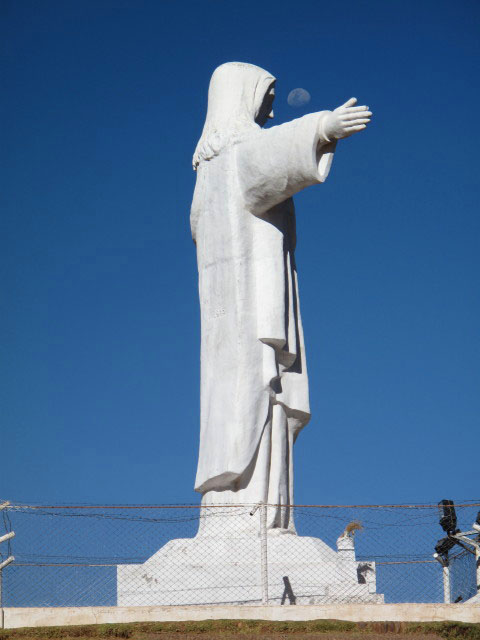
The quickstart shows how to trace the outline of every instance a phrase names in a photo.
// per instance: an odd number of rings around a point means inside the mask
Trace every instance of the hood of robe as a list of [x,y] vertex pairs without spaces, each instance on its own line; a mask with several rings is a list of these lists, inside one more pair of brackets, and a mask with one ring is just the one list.
[[266,94],[275,80],[274,76],[258,66],[246,63],[232,62],[220,65],[214,72],[209,85],[207,115],[201,138],[198,143],[193,158],[193,164],[194,170],[203,160],[209,160],[219,154],[222,149],[241,140],[245,134],[260,127],[255,121]]

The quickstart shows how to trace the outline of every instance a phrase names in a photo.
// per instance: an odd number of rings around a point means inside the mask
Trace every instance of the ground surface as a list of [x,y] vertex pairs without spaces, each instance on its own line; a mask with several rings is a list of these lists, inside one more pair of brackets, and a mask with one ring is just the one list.
[[56,627],[28,628],[8,630],[0,630],[0,640],[36,640],[59,638],[82,640],[103,640],[119,638],[135,640],[205,640],[209,638],[216,640],[279,640],[294,638],[298,640],[388,640],[388,635],[393,640],[480,640],[480,624],[448,623],[357,623],[323,620],[303,622],[272,622],[249,620],[211,620],[199,622],[144,623]]

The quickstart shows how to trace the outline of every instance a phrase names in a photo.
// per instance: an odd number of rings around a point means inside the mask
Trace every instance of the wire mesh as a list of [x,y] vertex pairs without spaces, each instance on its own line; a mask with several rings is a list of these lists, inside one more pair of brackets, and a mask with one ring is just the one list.
[[[0,535],[13,530],[16,536],[0,545],[0,563],[13,553],[16,560],[1,571],[1,607],[134,606],[234,603],[239,604],[317,604],[334,602],[421,603],[444,601],[444,571],[433,555],[435,543],[442,536],[436,505],[326,506],[315,505],[283,507],[291,510],[296,530],[264,529],[262,522],[270,522],[265,515],[274,506],[264,505],[255,511],[254,505],[210,505],[206,508],[195,505],[76,505],[33,505],[11,504],[2,510],[3,522],[0,527]],[[449,598],[462,604],[477,594],[477,571],[475,554],[457,546],[450,554]],[[479,509],[478,502],[456,505],[459,529],[470,529]]]
[[462,550],[458,553],[454,553],[450,558],[449,568],[450,572],[450,601],[454,603],[467,601],[475,596],[477,592],[476,565],[476,559],[473,554],[465,550]]

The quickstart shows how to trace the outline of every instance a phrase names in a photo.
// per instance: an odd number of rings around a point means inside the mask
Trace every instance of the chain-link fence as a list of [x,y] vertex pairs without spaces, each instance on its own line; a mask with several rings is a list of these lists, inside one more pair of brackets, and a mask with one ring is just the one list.
[[[173,605],[233,603],[306,604],[361,602],[391,603],[410,602],[465,602],[477,595],[479,555],[475,555],[475,545],[455,545],[446,557],[434,559],[433,551],[441,535],[437,505],[337,506],[285,506],[293,515],[296,532],[268,528],[270,505],[166,506],[97,506],[93,505],[55,506],[8,504],[0,512],[0,539],[13,530],[16,535],[0,543],[0,567],[11,555],[16,559],[0,570],[0,607]],[[467,502],[456,506],[459,530],[471,530],[480,504]],[[470,537],[475,542],[480,537],[473,529]]]

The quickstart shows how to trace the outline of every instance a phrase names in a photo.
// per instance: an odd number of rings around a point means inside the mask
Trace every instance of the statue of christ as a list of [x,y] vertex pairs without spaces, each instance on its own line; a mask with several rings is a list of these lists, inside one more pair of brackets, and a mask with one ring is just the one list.
[[293,478],[292,447],[299,433],[310,419],[308,383],[295,260],[295,214],[292,196],[304,188],[324,182],[329,174],[337,141],[365,129],[372,115],[367,106],[357,106],[354,97],[335,110],[312,113],[279,126],[263,128],[273,112],[275,77],[255,65],[234,62],[221,65],[214,72],[209,85],[207,118],[192,161],[198,175],[191,211],[191,228],[197,251],[201,316],[201,417],[199,458],[195,489],[202,494],[202,505],[270,503],[268,527],[283,532],[294,531],[289,505],[293,504]]

